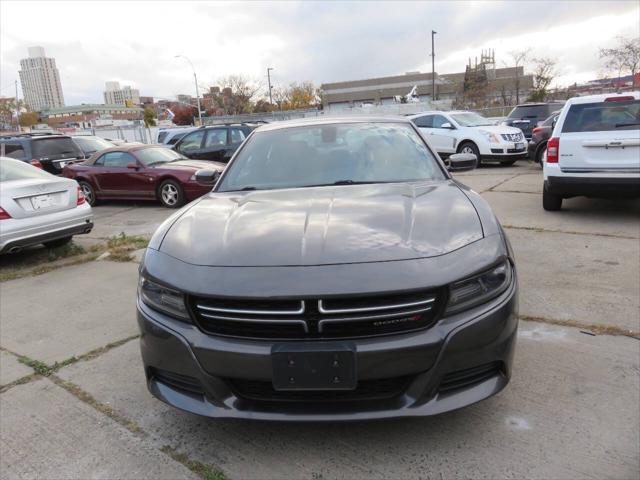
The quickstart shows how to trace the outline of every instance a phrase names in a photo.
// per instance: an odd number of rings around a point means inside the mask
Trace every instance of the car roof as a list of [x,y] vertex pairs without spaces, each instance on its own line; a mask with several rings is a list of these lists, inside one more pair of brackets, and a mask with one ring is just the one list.
[[34,140],[38,139],[63,138],[72,138],[68,135],[56,134],[9,134],[7,135],[0,135],[0,141],[7,140]]
[[616,97],[632,97],[636,100],[640,99],[640,91],[634,91],[632,92],[616,93],[602,94],[574,97],[567,101],[568,104],[572,104],[593,103],[602,102],[609,98]]
[[557,104],[563,104],[566,102],[563,100],[558,100],[557,101],[543,102],[533,103],[529,103],[519,104],[515,106],[517,107],[540,106],[554,105]]
[[259,132],[299,127],[335,124],[375,123],[399,123],[410,124],[412,123],[408,117],[396,116],[375,116],[355,115],[353,116],[331,116],[327,117],[323,116],[299,119],[281,121],[265,124],[260,126],[254,131],[261,131]]

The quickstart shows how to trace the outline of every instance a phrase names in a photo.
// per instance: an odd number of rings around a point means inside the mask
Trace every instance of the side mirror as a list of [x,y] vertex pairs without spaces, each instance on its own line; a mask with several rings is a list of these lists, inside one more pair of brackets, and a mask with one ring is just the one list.
[[556,124],[559,116],[555,116],[552,121],[552,130],[555,129]]
[[211,186],[215,185],[218,180],[220,176],[220,172],[216,170],[203,169],[196,171],[195,176],[196,182],[202,185]]
[[477,158],[475,154],[465,153],[461,153],[459,154],[454,154],[449,157],[449,163],[448,170],[452,172],[459,172],[472,170],[476,168],[477,164]]
[[139,166],[135,163],[130,163],[126,165],[128,169],[138,170]]
[[446,129],[450,129],[452,130],[456,128],[451,124],[452,123],[447,122],[443,124],[442,123],[441,128]]

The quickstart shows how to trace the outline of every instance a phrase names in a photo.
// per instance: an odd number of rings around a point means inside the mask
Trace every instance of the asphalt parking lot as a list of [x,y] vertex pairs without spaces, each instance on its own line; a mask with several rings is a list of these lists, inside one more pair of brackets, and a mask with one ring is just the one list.
[[[458,179],[487,198],[508,233],[516,255],[520,285],[520,327],[512,382],[502,393],[474,406],[436,417],[349,424],[290,424],[206,419],[172,409],[147,393],[139,355],[135,313],[136,262],[92,261],[0,283],[0,478],[436,478],[639,478],[640,469],[640,200],[566,199],[561,212],[544,212],[541,205],[542,174],[539,167],[522,161],[514,167],[489,167],[458,175]],[[151,204],[111,203],[94,208],[96,227],[90,235],[77,241],[91,243],[121,233],[148,236],[172,211]]]

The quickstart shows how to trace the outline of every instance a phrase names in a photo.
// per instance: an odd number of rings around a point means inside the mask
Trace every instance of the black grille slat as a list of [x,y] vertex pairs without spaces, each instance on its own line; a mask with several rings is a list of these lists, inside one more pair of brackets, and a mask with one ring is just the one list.
[[499,361],[491,363],[471,368],[450,373],[445,376],[440,384],[439,389],[440,392],[445,392],[454,390],[480,383],[483,381],[502,373],[502,365]]
[[194,320],[205,333],[250,338],[295,339],[347,338],[379,335],[409,331],[431,327],[437,318],[443,292],[421,291],[374,295],[360,295],[336,297],[325,299],[312,298],[296,299],[258,299],[190,297],[189,302]]
[[366,380],[358,382],[356,389],[348,391],[334,390],[312,391],[278,391],[274,390],[271,382],[233,379],[228,379],[227,382],[234,393],[241,398],[258,401],[288,402],[326,402],[376,400],[391,399],[403,394],[413,377],[405,376],[376,380]]
[[152,369],[151,374],[153,378],[162,383],[174,388],[192,393],[203,395],[204,393],[203,389],[199,381],[195,378],[175,373],[157,369]]

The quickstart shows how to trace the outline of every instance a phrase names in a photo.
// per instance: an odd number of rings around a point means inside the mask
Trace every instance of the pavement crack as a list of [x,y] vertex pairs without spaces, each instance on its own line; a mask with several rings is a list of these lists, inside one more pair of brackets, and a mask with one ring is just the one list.
[[542,323],[560,326],[572,327],[587,330],[597,335],[624,336],[640,340],[640,331],[629,330],[615,325],[603,325],[577,321],[578,320],[567,320],[525,315],[519,315],[520,320]]
[[489,192],[494,191],[494,189],[507,182],[519,176],[521,174],[516,174],[492,186],[491,187],[480,192],[481,193]]
[[537,227],[520,226],[505,224],[501,225],[505,229],[522,230],[538,232],[543,233],[559,233],[573,235],[588,235],[602,237],[623,239],[638,240],[638,237],[631,236],[625,235],[614,234],[595,232],[586,232],[570,231],[554,229],[549,229]]
[[169,446],[163,446],[160,450],[174,460],[180,463],[193,472],[205,480],[224,480],[227,478],[223,471],[217,467],[205,464],[189,458],[186,454],[178,452],[177,450]]

